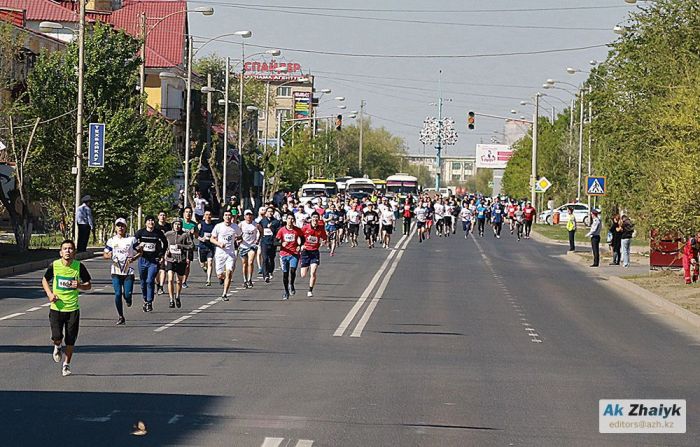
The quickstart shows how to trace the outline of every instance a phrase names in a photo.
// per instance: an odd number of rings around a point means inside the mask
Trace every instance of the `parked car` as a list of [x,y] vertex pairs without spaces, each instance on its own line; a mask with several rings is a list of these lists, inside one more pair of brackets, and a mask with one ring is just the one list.
[[[573,207],[574,211],[573,215],[577,223],[582,223],[587,226],[590,224],[589,209],[587,204],[579,203],[569,203],[554,209],[554,212],[559,212],[559,223],[566,223],[569,219],[568,208]],[[539,214],[539,220],[551,225],[553,222],[553,214],[551,210],[546,210]]]

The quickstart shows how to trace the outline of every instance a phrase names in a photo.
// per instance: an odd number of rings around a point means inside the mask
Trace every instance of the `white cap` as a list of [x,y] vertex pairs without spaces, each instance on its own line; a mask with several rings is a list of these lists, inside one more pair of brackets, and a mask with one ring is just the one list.
[[125,225],[126,227],[127,223],[126,220],[123,218],[117,218],[115,222],[115,226],[121,224]]
[[247,209],[244,211],[244,215],[249,215],[247,214],[253,215],[253,214],[252,210],[248,209]]

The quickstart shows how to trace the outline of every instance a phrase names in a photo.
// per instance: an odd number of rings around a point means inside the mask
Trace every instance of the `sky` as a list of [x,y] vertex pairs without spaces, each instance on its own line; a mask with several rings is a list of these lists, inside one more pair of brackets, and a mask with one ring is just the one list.
[[[316,1],[308,0],[189,0],[190,7],[211,6],[216,10],[212,17],[190,14],[190,28],[196,42],[239,30],[252,30],[253,36],[245,41],[248,54],[271,48],[283,48],[280,60],[299,62],[304,71],[314,74],[316,90],[331,88],[332,96],[345,96],[347,109],[340,111],[332,100],[320,106],[319,115],[345,114],[347,123],[349,110],[359,110],[360,100],[366,101],[365,110],[374,127],[383,127],[405,140],[409,153],[434,154],[434,149],[423,146],[418,137],[424,118],[438,114],[436,104],[441,90],[444,101],[443,116],[455,119],[459,137],[457,143],[443,151],[448,155],[473,155],[477,143],[489,143],[503,131],[503,120],[477,116],[475,130],[467,130],[467,111],[502,116],[532,118],[533,108],[519,103],[532,97],[539,91],[546,94],[540,113],[550,114],[552,106],[561,111],[570,102],[573,86],[558,84],[562,89],[542,89],[543,82],[549,78],[577,85],[585,80],[586,74],[567,75],[567,66],[590,71],[589,60],[605,60],[608,50],[606,45],[617,39],[611,28],[625,20],[634,7],[621,0],[440,0],[356,0],[352,2],[333,0]],[[240,58],[240,42],[235,37],[209,43],[198,55],[215,54]],[[503,53],[541,53],[508,55]]]

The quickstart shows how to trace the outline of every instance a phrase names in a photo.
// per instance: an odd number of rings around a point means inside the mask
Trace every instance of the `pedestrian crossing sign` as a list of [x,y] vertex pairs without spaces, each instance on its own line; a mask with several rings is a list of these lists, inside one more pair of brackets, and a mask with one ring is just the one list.
[[606,176],[587,176],[586,181],[587,189],[586,187],[587,195],[592,196],[602,196],[606,195]]

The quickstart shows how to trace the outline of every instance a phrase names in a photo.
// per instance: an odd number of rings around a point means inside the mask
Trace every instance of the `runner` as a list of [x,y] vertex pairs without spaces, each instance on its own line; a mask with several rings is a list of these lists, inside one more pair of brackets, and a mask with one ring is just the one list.
[[435,203],[433,207],[434,223],[438,237],[442,237],[444,229],[444,223],[445,212],[444,199],[440,198]]
[[477,224],[478,232],[480,237],[484,236],[485,223],[486,219],[486,215],[487,207],[480,201],[476,206],[476,210]]
[[363,216],[364,232],[367,243],[369,249],[373,248],[377,237],[378,231],[379,221],[379,217],[378,213],[374,209],[374,204],[371,202],[369,202]]
[[[60,250],[60,259],[53,261],[49,266],[42,279],[42,286],[50,304],[49,317],[51,332],[51,338],[54,345],[52,356],[55,363],[60,363],[65,352],[65,357],[62,367],[62,373],[63,377],[71,375],[70,364],[79,330],[80,311],[79,306],[79,291],[87,291],[91,289],[91,277],[85,266],[75,259],[76,249],[73,240],[66,240],[61,243]],[[65,334],[65,348],[61,347]]]
[[302,231],[298,228],[294,226],[294,215],[286,215],[286,225],[278,230],[275,238],[281,242],[280,259],[281,269],[283,273],[283,283],[284,287],[283,300],[289,299],[290,293],[294,296],[296,292],[295,287],[296,272],[299,262],[299,251],[302,239]]
[[151,312],[153,308],[155,281],[163,257],[167,248],[167,240],[162,232],[155,228],[155,220],[153,216],[146,216],[145,221],[145,227],[137,231],[135,237],[141,256],[139,259],[138,265],[142,294],[144,302],[143,307],[143,312]]
[[331,203],[328,210],[324,213],[323,218],[326,224],[325,229],[328,236],[328,240],[330,255],[331,257],[334,256],[337,242],[337,227],[338,215],[335,204]]
[[464,233],[464,238],[467,239],[469,234],[472,230],[472,212],[469,207],[467,203],[465,202],[462,207],[460,213],[460,217],[462,222],[462,226]]
[[[257,271],[258,276],[264,278],[263,271],[263,263],[262,250],[258,249],[256,253],[256,263],[258,267],[258,273]],[[265,216],[267,207],[260,207],[258,211],[258,216],[254,218],[254,223],[259,224]]]
[[500,235],[502,230],[503,218],[503,210],[501,206],[500,202],[498,198],[496,198],[491,208],[491,221],[493,228],[494,233],[494,237],[500,239]]
[[338,200],[338,202],[336,205],[336,212],[338,217],[337,222],[337,245],[340,245],[346,241],[346,227],[347,213],[341,201]]
[[513,235],[514,233],[515,228],[516,224],[515,213],[517,205],[516,204],[513,200],[510,200],[506,209],[507,213],[507,216],[509,224],[510,234]]
[[416,226],[418,233],[419,243],[422,243],[425,238],[426,226],[427,215],[428,213],[423,201],[421,200],[418,204],[414,211],[415,216],[416,220]]
[[242,260],[242,272],[244,280],[243,286],[247,289],[253,287],[254,264],[256,255],[259,249],[259,244],[262,234],[262,227],[253,221],[253,212],[248,209],[244,211],[244,221],[239,225],[242,232],[242,239],[239,248],[239,255]]
[[391,205],[387,205],[382,212],[380,216],[380,220],[383,237],[382,244],[385,249],[389,249],[391,238],[393,232],[395,221],[395,215],[393,209]]
[[275,259],[276,251],[275,238],[281,225],[280,221],[274,217],[274,208],[271,206],[267,206],[264,217],[261,220],[259,224],[262,229],[263,233],[260,245],[263,259],[263,276],[266,283],[271,281],[275,267]]
[[527,204],[523,210],[524,214],[525,222],[525,239],[530,239],[530,234],[534,220],[536,216],[536,209],[532,206],[531,201],[527,201]]
[[124,325],[125,321],[123,309],[123,301],[130,308],[132,304],[132,296],[134,280],[134,270],[131,263],[141,255],[135,250],[139,244],[134,237],[126,236],[126,220],[122,218],[118,218],[115,222],[116,231],[114,236],[108,240],[103,253],[103,258],[112,261],[111,270],[112,283],[114,291],[115,306],[119,317],[116,325]]
[[206,272],[207,278],[205,285],[211,287],[212,266],[215,247],[210,240],[211,234],[215,225],[212,220],[212,212],[208,210],[204,212],[203,217],[197,226],[199,237],[198,236],[199,244],[198,249],[199,261],[201,268]]
[[187,266],[188,252],[192,250],[194,245],[193,242],[192,233],[183,231],[181,219],[177,218],[172,221],[172,230],[165,234],[168,244],[165,256],[168,281],[169,308],[181,308],[181,302],[180,297],[185,277]]
[[434,220],[434,206],[432,200],[428,197],[424,203],[426,210],[426,228],[425,234],[428,236],[423,239],[430,239]]
[[403,222],[403,234],[404,236],[409,234],[411,224],[411,220],[413,216],[412,205],[408,197],[404,202],[402,214]]
[[319,224],[320,217],[318,213],[314,212],[311,216],[311,222],[305,226],[301,231],[304,242],[301,254],[301,277],[304,278],[309,272],[309,290],[306,296],[313,297],[313,288],[316,282],[318,265],[320,264],[320,254],[319,249],[322,241],[327,241],[327,235],[323,226]]
[[517,240],[520,241],[522,237],[523,233],[524,221],[524,212],[517,203],[514,207],[515,208],[514,213],[515,227],[517,236]]
[[358,211],[356,202],[349,208],[351,209],[347,212],[348,230],[348,236],[350,241],[351,247],[357,247],[358,243],[357,239],[358,237],[360,224],[362,219],[361,213]]
[[451,201],[447,201],[444,205],[443,229],[445,237],[449,237],[452,232],[453,228],[453,215],[455,207]]
[[[182,230],[190,234],[193,241],[197,239],[199,236],[197,228],[197,223],[192,218],[193,211],[191,207],[188,206],[183,209]],[[186,257],[186,268],[182,288],[188,288],[187,280],[189,276],[191,264],[194,258],[194,245],[189,249],[187,250]]]
[[195,196],[193,200],[195,205],[194,211],[194,215],[196,222],[201,222],[204,218],[205,210],[208,205],[209,207],[209,202],[202,197],[201,191],[197,190],[195,192]]
[[[165,260],[163,256],[160,261],[158,274],[157,285],[157,294],[160,295],[164,294],[164,286],[167,274],[166,276]],[[162,211],[158,215],[158,221],[155,225],[155,229],[159,231],[164,234],[172,230],[171,224],[167,220],[166,212]]]
[[212,231],[210,242],[216,247],[215,256],[215,264],[217,276],[223,284],[223,291],[221,297],[222,301],[228,301],[230,287],[235,269],[236,261],[236,243],[242,237],[242,232],[238,225],[232,222],[233,218],[231,211],[225,211],[223,215],[223,221],[217,224]]

